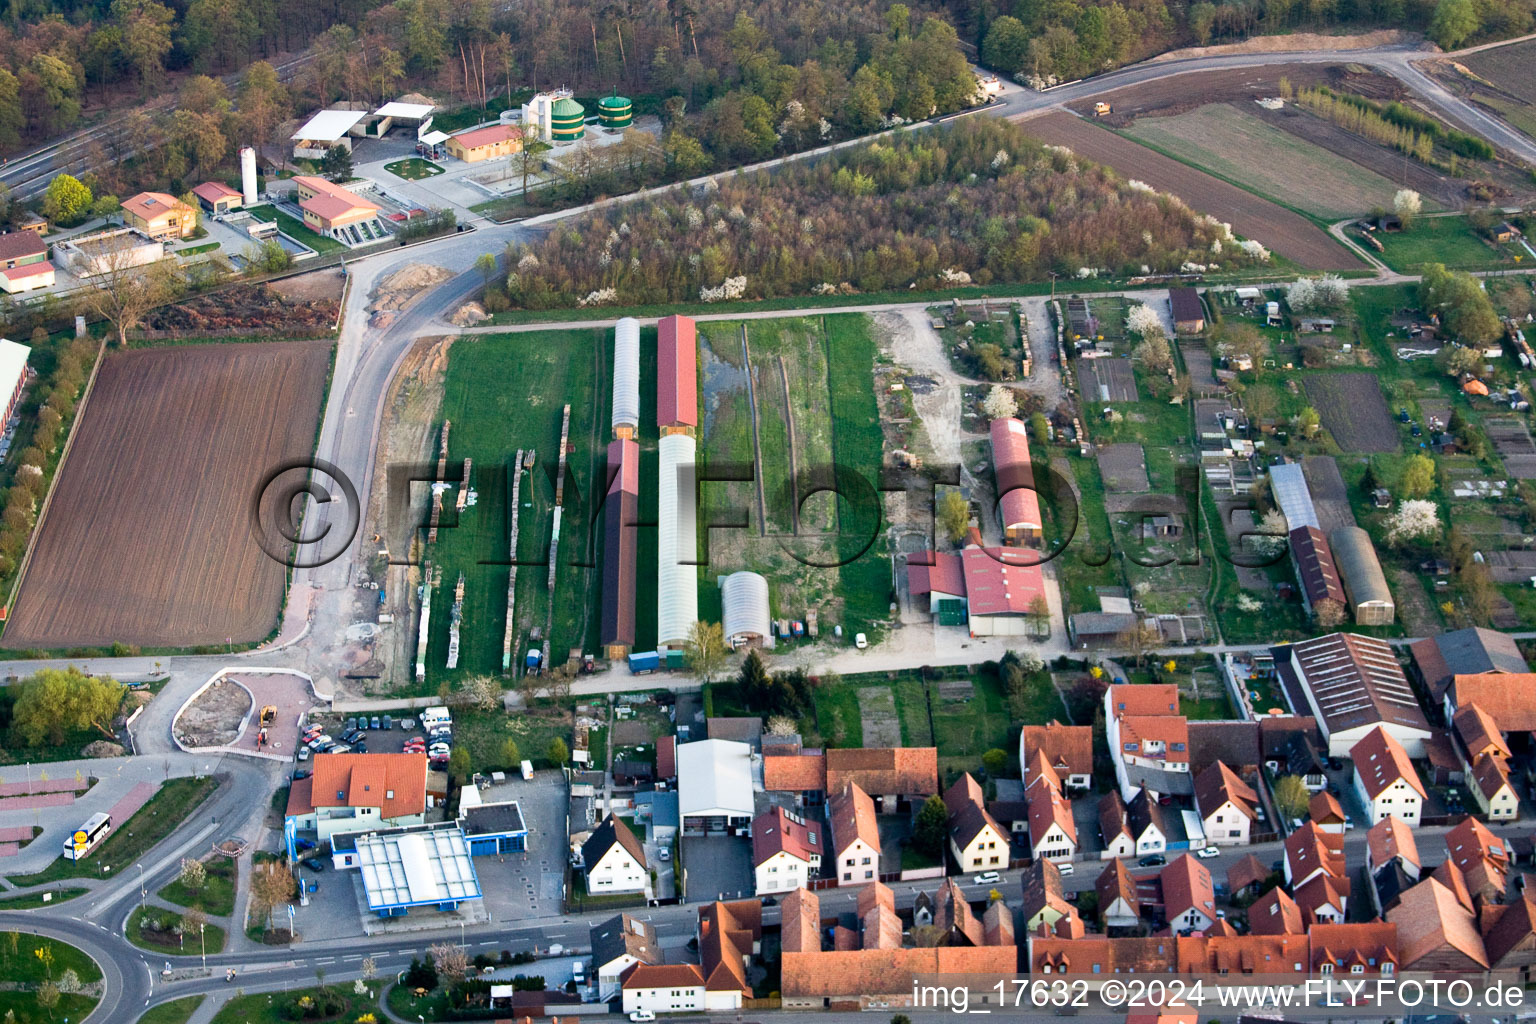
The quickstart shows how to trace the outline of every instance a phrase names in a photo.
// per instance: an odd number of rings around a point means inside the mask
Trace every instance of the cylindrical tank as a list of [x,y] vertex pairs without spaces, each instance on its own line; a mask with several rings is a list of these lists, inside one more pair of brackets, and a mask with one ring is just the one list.
[[585,127],[585,109],[578,103],[567,96],[556,101],[552,106],[550,118],[552,140],[557,143],[576,141],[584,137]]
[[255,205],[257,201],[257,186],[256,157],[255,150],[251,147],[243,147],[240,151],[243,199],[244,205],[249,206]]
[[601,126],[607,129],[620,130],[630,127],[632,123],[632,104],[630,100],[616,94],[600,99],[598,103],[598,115]]
[[613,373],[612,426],[616,432],[621,428],[628,428],[631,432],[638,427],[640,410],[639,380],[640,376],[639,363],[639,323],[635,318],[624,317],[617,322],[615,334],[615,353]]

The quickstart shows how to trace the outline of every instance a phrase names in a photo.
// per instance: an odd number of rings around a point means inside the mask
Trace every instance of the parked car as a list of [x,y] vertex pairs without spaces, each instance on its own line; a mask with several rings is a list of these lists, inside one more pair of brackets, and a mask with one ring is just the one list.
[[370,721],[370,728],[376,730],[381,728],[380,716],[373,716]]
[[327,734],[322,733],[309,740],[306,745],[312,750],[318,750],[328,745],[333,742],[333,738]]
[[1164,866],[1167,862],[1166,855],[1153,853],[1139,858],[1138,865],[1142,867]]
[[408,717],[400,719],[398,723],[400,728],[407,731],[413,730],[417,727],[416,719]]
[[671,860],[671,852],[669,847],[662,846],[658,851],[658,859],[663,862],[667,862]]
[[1298,830],[1303,827],[1303,819],[1299,817],[1296,817],[1291,820],[1291,826],[1293,830]]
[[312,775],[312,771],[307,768],[293,770],[291,777],[292,781],[297,781],[308,778]]
[[765,896],[761,898],[761,906],[775,906],[778,902],[777,898],[773,896]]
[[867,637],[865,633],[861,632],[855,635],[855,645],[857,649],[866,649],[868,645]]
[[317,873],[321,873],[326,869],[323,860],[318,858],[312,858],[301,861],[302,866],[311,871]]
[[1074,863],[1071,861],[1058,862],[1058,873],[1063,876],[1067,876],[1073,874],[1074,870]]
[[656,1016],[654,1012],[649,1010],[637,1010],[629,1013],[629,1020],[638,1024],[645,1024],[645,1022],[652,1022],[656,1020]]
[[352,716],[347,719],[345,725],[346,730],[350,732],[357,728],[357,716]]
[[340,754],[352,752],[354,748],[351,744],[343,743],[334,743],[325,752],[332,754]]
[[1208,859],[1218,857],[1221,851],[1217,846],[1208,846],[1198,851],[1197,856],[1202,859]]
[[383,724],[383,728],[385,731],[389,731],[393,729],[393,717],[385,716],[382,720]]
[[984,885],[994,884],[1000,881],[1000,873],[996,871],[988,871],[977,875],[973,880],[973,884]]
[[297,752],[297,760],[301,762],[307,761],[310,758],[311,752],[307,747],[300,746]]
[[343,734],[342,739],[345,743],[356,743],[363,735],[362,730],[353,729]]

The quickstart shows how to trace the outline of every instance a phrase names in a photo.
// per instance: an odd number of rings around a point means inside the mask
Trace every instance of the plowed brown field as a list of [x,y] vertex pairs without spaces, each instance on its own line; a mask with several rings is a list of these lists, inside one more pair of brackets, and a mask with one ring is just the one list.
[[1191,208],[1232,224],[1234,231],[1241,236],[1256,239],[1272,250],[1307,269],[1358,269],[1362,264],[1329,235],[1302,216],[1070,114],[1054,113],[1021,121],[1022,128],[1048,143],[1066,146],[1088,159],[1109,165],[1125,177],[1143,181],[1160,191],[1180,196]]
[[184,346],[115,353],[107,356],[75,436],[14,608],[0,641],[7,648],[52,648],[125,643],[160,647],[259,641],[274,627],[286,569],[263,554],[251,532],[250,507],[267,473],[283,461],[311,455],[330,354],[326,342],[285,342]]

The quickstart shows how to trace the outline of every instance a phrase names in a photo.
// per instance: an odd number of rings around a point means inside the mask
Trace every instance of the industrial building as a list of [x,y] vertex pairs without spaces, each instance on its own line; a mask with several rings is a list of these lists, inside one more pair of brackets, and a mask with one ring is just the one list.
[[0,426],[9,421],[14,413],[27,381],[27,368],[31,347],[6,339],[0,338],[0,395],[5,403],[4,415],[0,419]]
[[[354,226],[361,226],[376,220],[380,208],[343,187],[317,176],[297,176],[293,179],[305,226],[319,234],[350,244],[357,239],[349,238],[345,229]],[[383,237],[383,228],[364,231],[362,237],[365,241],[374,234]]]
[[612,428],[616,438],[633,438],[638,427],[640,411],[639,322],[630,316],[617,321],[615,333],[612,403]]
[[755,813],[754,791],[762,789],[762,761],[754,759],[751,744],[721,738],[677,745],[679,811],[684,835],[701,835],[748,827]]
[[353,130],[367,115],[367,111],[355,110],[321,110],[289,138],[294,144],[293,153],[296,158],[323,159],[332,147],[339,145],[351,153],[352,145],[349,135],[356,134]]
[[192,193],[198,200],[201,207],[215,216],[219,216],[241,207],[243,202],[242,193],[220,182],[206,181],[192,188]]
[[517,125],[496,124],[449,136],[443,144],[447,152],[458,159],[470,163],[512,155],[521,151],[523,138],[522,131]]
[[1383,640],[1359,634],[1337,633],[1273,649],[1274,661],[1295,713],[1314,715],[1331,757],[1347,758],[1352,747],[1377,727],[1385,727],[1413,758],[1424,757],[1425,741],[1432,732],[1391,646]]
[[739,571],[720,578],[723,629],[725,641],[734,649],[749,647],[773,647],[775,642],[771,627],[771,613],[768,581],[757,572]]
[[1000,547],[972,547],[959,552],[919,552],[908,557],[907,568],[910,594],[915,601],[925,597],[938,625],[968,625],[971,636],[1020,635],[1030,631],[1031,619],[1039,609],[1039,600],[1045,600],[1045,580],[1037,555]]
[[556,144],[573,142],[585,137],[585,109],[572,98],[569,90],[563,89],[552,92],[536,94],[522,109],[523,125],[526,137],[531,135],[546,143]]
[[443,912],[454,911],[465,902],[483,897],[466,836],[458,826],[441,824],[338,836],[338,848],[333,860],[339,869],[356,868],[360,873],[368,909],[383,918],[405,915],[411,908],[429,906]]
[[1389,625],[1395,620],[1395,604],[1369,535],[1357,525],[1334,530],[1329,538],[1335,561],[1355,622],[1360,625]]
[[1005,544],[1039,546],[1043,535],[1039,496],[1035,490],[1026,425],[1015,417],[992,419],[990,433],[1001,523]]
[[414,103],[402,101],[390,101],[374,111],[372,117],[375,121],[371,126],[371,134],[381,138],[396,126],[413,129],[418,138],[430,127],[435,106],[428,103]]
[[108,273],[113,273],[159,261],[165,257],[164,242],[149,237],[136,228],[122,227],[108,229],[58,242],[54,247],[55,255],[78,277],[88,277]]
[[638,546],[639,467],[640,456],[637,442],[627,437],[611,441],[607,451],[609,482],[604,508],[605,538],[603,575],[601,639],[609,659],[623,659],[635,644],[636,618],[635,608]]
[[697,342],[696,323],[692,318],[672,314],[658,322],[658,374],[657,419],[662,433],[684,432],[692,433],[698,425],[697,394]]
[[698,617],[697,605],[696,440],[687,434],[669,434],[659,439],[658,505],[658,629],[657,636],[658,648],[683,648]]

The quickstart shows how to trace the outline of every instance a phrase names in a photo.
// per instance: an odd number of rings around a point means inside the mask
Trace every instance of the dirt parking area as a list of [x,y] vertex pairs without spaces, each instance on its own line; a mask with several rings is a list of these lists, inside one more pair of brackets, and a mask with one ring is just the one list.
[[240,733],[240,725],[253,706],[251,696],[239,685],[225,678],[207,689],[180,713],[174,725],[176,739],[186,747],[220,747],[234,742]]
[[1304,217],[1068,113],[1053,113],[1022,121],[1025,131],[1048,143],[1065,146],[1088,159],[1109,165],[1124,177],[1144,181],[1157,190],[1178,196],[1193,208],[1232,224],[1236,233],[1258,241],[1297,264],[1310,269],[1358,269],[1359,261],[1325,232]]

